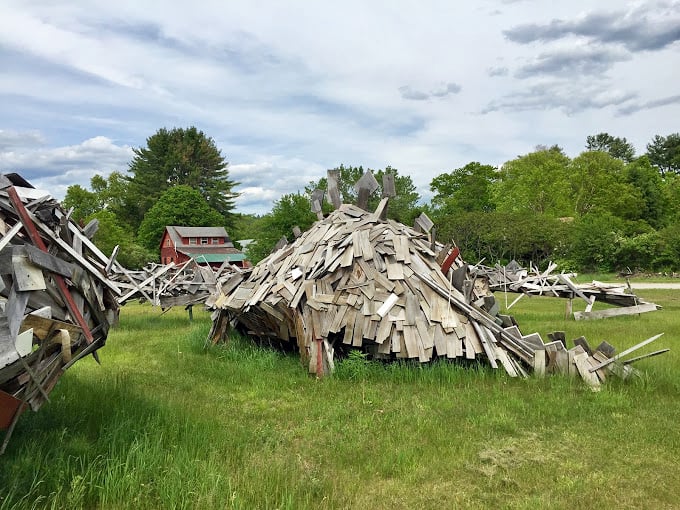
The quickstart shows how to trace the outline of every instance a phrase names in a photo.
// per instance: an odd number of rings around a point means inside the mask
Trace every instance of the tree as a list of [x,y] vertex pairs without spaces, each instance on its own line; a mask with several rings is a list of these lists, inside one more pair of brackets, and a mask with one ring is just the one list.
[[[382,182],[384,174],[389,173],[394,175],[396,197],[390,199],[388,210],[388,217],[397,221],[410,225],[421,212],[418,203],[420,197],[410,176],[400,176],[397,169],[388,166],[383,170],[374,171],[374,175],[379,184],[379,189],[370,196],[368,206],[369,210],[374,210],[380,201],[382,193]],[[357,197],[354,185],[362,176],[366,172],[362,166],[357,167],[341,165],[334,169],[340,171],[338,188],[344,203],[356,203]],[[320,180],[311,182],[304,190],[310,195],[316,188],[327,190],[327,178],[321,178]],[[331,209],[331,205],[325,204],[323,209],[328,213]]]
[[626,166],[625,171],[625,179],[639,194],[641,201],[639,208],[639,213],[637,217],[645,221],[654,228],[659,228],[668,222],[666,216],[668,208],[667,204],[668,200],[667,196],[664,192],[664,181],[657,170],[651,164],[647,156],[642,156]]
[[138,269],[144,266],[148,262],[154,259],[155,255],[154,251],[148,250],[137,243],[132,232],[124,225],[119,222],[119,219],[111,210],[103,209],[91,215],[86,220],[97,219],[99,223],[99,227],[94,236],[93,240],[100,250],[104,253],[110,255],[117,244],[120,248],[119,253],[116,260],[125,267],[129,269]]
[[289,241],[293,240],[293,227],[297,226],[303,231],[307,230],[317,218],[315,214],[311,212],[309,199],[298,193],[285,195],[275,202],[272,211],[263,217],[259,234],[255,239],[255,246],[248,246],[248,255],[255,264],[268,255],[279,240],[284,237]]
[[632,144],[628,142],[625,138],[614,137],[607,133],[598,133],[600,134],[587,136],[586,147],[587,151],[599,151],[608,153],[612,157],[619,159],[627,163],[633,161],[635,154],[635,150]]
[[167,225],[177,225],[193,227],[202,226],[224,226],[224,218],[218,211],[212,208],[198,190],[186,185],[176,185],[163,192],[156,203],[151,207],[145,216],[139,228],[138,235],[138,241],[146,248],[159,254],[159,245],[164,229]]
[[626,180],[623,162],[602,151],[584,152],[573,160],[569,165],[569,193],[573,214],[582,215],[592,212],[608,211],[617,216],[624,218],[633,219],[638,217],[642,204],[640,193],[630,184]]
[[573,232],[569,245],[568,258],[575,263],[577,267],[588,270],[610,272],[616,268],[616,255],[620,242],[623,237],[624,223],[621,219],[607,212],[587,214],[575,220]]
[[528,214],[520,212],[488,212],[472,211],[448,215],[441,224],[438,233],[441,240],[447,243],[454,242],[460,247],[464,259],[472,263],[485,259],[490,265],[498,261],[506,263],[514,259],[527,266],[531,262],[538,264],[551,259],[564,238],[564,232],[568,224],[557,219],[539,214]]
[[456,169],[451,172],[438,175],[431,181],[430,188],[433,193],[432,206],[442,214],[453,212],[466,212],[481,211],[488,212],[495,209],[492,187],[498,176],[496,168],[490,165],[483,165],[477,162],[471,162],[461,168]]
[[663,177],[667,173],[680,173],[680,133],[674,133],[665,137],[657,135],[652,140],[647,146],[647,155],[651,164],[657,168]]
[[197,190],[211,208],[222,214],[224,224],[231,224],[234,200],[238,195],[231,190],[237,183],[229,179],[228,165],[212,139],[192,126],[186,129],[176,128],[169,130],[162,128],[146,140],[148,146],[134,149],[134,156],[128,170],[132,175],[129,179],[129,198],[128,205],[132,211],[133,226],[140,225],[144,217],[164,191],[174,186],[185,185]]
[[67,210],[73,209],[72,217],[76,222],[83,223],[85,219],[103,208],[101,200],[97,193],[88,190],[77,184],[68,187],[64,200],[62,202],[62,206]]
[[567,170],[570,160],[558,146],[543,148],[505,163],[500,169],[499,178],[494,187],[496,205],[498,210],[510,212],[526,212],[548,214],[555,216],[566,216],[571,213],[566,192],[568,188]]

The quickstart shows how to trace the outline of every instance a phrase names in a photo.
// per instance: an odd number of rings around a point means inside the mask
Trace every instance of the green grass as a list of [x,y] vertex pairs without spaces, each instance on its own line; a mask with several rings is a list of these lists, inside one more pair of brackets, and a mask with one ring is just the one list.
[[121,326],[111,333],[99,367],[91,358],[79,362],[65,374],[40,412],[23,415],[5,455],[0,458],[0,509],[19,508],[315,508],[677,508],[680,494],[676,463],[680,454],[679,357],[674,345],[680,333],[680,291],[645,291],[642,297],[665,306],[663,311],[631,317],[579,322],[564,319],[564,300],[525,297],[512,310],[523,332],[565,330],[569,339],[584,334],[593,345],[605,339],[621,350],[659,332],[667,333],[651,348],[672,347],[671,353],[638,363],[644,377],[628,383],[609,381],[600,393],[592,393],[579,381],[560,377],[518,380],[481,366],[465,367],[440,362],[427,367],[404,364],[382,365],[354,357],[340,363],[335,377],[319,380],[309,377],[295,355],[284,355],[253,347],[247,340],[237,338],[228,346],[202,348],[210,325],[208,314],[196,313],[193,324],[179,308],[161,316],[158,308],[129,304],[122,309]]
[[[676,283],[680,282],[680,279],[677,277],[678,273],[668,273],[664,274],[658,273],[651,273],[647,274],[636,274],[629,277],[630,283]],[[625,277],[619,275],[619,273],[578,273],[574,280],[576,283],[589,283],[593,281],[625,283],[626,279]]]

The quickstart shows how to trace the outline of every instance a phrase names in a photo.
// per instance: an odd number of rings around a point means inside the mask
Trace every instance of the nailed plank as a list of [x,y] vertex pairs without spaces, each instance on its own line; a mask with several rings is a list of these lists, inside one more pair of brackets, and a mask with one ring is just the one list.
[[46,285],[42,270],[29,262],[27,256],[13,255],[12,259],[14,282],[18,291],[29,291],[46,290]]
[[342,203],[342,199],[339,190],[340,170],[337,169],[333,170],[328,169],[327,174],[327,189],[328,193],[327,197],[334,209],[338,209]]
[[17,222],[9,231],[5,233],[0,241],[0,252],[7,246],[8,246],[11,241],[17,233],[21,230],[22,226],[21,222]]
[[592,373],[594,367],[588,362],[589,356],[584,352],[580,352],[575,354],[573,358],[579,374],[582,378],[594,391],[598,391],[600,388],[600,381],[596,374]]
[[617,355],[605,361],[603,361],[591,368],[591,372],[604,367],[633,352],[645,346],[661,337],[665,333],[661,333],[645,340],[623,351]]
[[635,306],[615,308],[611,308],[602,310],[587,312],[574,312],[574,316],[576,320],[599,319],[627,315],[634,315],[658,310],[657,305],[652,303],[642,303]]

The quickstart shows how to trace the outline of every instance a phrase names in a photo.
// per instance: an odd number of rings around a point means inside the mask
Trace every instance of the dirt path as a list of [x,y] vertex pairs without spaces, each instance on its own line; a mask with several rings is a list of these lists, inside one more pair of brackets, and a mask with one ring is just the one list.
[[631,282],[632,289],[680,289],[680,283],[671,282],[665,283],[641,282]]

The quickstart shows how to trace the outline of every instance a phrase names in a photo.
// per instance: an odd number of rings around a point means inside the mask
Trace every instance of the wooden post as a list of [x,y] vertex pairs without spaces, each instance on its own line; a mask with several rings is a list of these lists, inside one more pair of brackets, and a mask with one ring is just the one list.
[[368,202],[370,195],[380,186],[371,171],[367,171],[357,182],[354,187],[354,188],[358,195],[357,204],[358,207],[364,210],[368,210]]
[[340,176],[340,170],[327,170],[327,184],[328,198],[336,211],[341,205],[342,201],[338,188]]
[[321,220],[323,219],[322,205],[325,192],[321,189],[317,189],[312,193],[311,202],[311,211],[316,213],[318,219]]
[[317,378],[322,378],[324,374],[323,365],[323,360],[322,351],[323,347],[321,337],[316,339],[317,350],[316,355],[317,353],[316,368],[316,374]]

